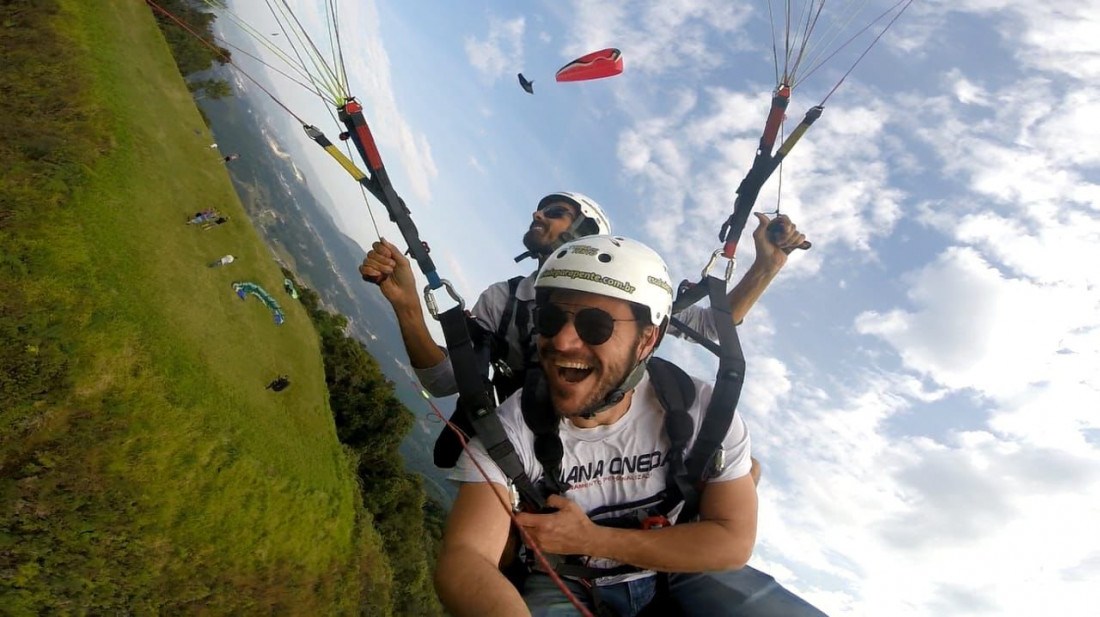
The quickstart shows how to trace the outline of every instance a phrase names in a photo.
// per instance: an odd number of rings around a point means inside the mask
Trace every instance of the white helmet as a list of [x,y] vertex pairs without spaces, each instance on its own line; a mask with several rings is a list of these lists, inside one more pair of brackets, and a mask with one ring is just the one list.
[[[609,219],[599,205],[592,199],[580,193],[563,191],[552,193],[542,198],[538,204],[536,210],[540,210],[554,202],[563,201],[577,207],[581,213],[567,232],[563,233],[561,237],[562,244],[583,236],[594,235],[609,235],[613,233]],[[567,233],[570,237],[566,238]]]
[[673,289],[667,266],[657,253],[642,243],[618,236],[600,235],[581,238],[556,249],[547,259],[538,273],[535,283],[536,290],[566,289],[586,292],[620,299],[646,306],[649,310],[651,323],[659,327],[670,315],[673,299]]

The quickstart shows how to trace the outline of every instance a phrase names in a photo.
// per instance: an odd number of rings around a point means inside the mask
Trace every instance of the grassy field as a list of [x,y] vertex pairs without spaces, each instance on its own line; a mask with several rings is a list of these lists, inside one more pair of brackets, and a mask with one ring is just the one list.
[[[383,613],[388,602],[388,565],[359,501],[352,459],[338,444],[328,403],[318,339],[303,308],[283,292],[278,266],[245,217],[218,154],[145,4],[137,0],[14,0],[0,6],[5,135],[0,164],[0,333],[3,337],[0,428],[0,605],[8,614],[158,612],[321,614]],[[269,310],[253,297],[240,301],[229,285],[248,280],[264,286],[284,307],[287,323],[276,327]],[[231,216],[228,223],[206,231],[184,223],[189,214],[209,206]],[[289,374],[292,386],[279,394],[264,388],[278,374]],[[238,258],[232,265],[211,270],[205,264],[227,253]]]

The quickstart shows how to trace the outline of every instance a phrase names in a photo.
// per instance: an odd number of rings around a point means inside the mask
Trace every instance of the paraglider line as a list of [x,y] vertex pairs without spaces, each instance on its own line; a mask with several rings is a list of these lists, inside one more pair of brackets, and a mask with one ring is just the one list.
[[[313,81],[312,76],[301,66],[295,65],[283,51],[269,42],[261,36],[238,16],[227,8],[216,4],[211,0],[205,0],[206,4],[223,10],[234,23],[282,60],[288,66],[303,78]],[[257,56],[214,35],[213,40],[250,58],[281,75],[311,93],[316,94],[316,87],[303,82]],[[217,49],[218,54],[227,62],[243,73],[243,69],[229,58],[224,55],[221,50]],[[335,99],[330,100],[321,95],[323,102],[335,104]],[[205,43],[201,35],[187,29],[194,35]],[[166,13],[168,12],[160,7],[155,7]]]
[[833,88],[826,96],[819,105],[823,105],[840,86],[856,67],[860,62],[912,3],[914,0],[907,0],[902,8],[887,24],[871,42],[837,83]]
[[868,52],[873,48],[878,41],[892,26],[914,0],[900,0],[854,34],[846,41],[831,53],[811,68],[799,81],[803,81],[815,72],[829,60],[887,15],[894,11],[900,6],[902,7],[870,43],[821,102],[821,106],[835,92]]
[[[331,68],[322,60],[324,56],[317,47],[286,0],[277,0],[282,7],[281,12],[288,16],[288,25],[291,20],[297,28],[293,31],[300,44],[304,39],[304,44],[312,51],[309,55],[311,61],[325,76],[325,80],[332,94],[338,96],[347,96],[346,90],[341,89],[338,79]],[[267,0],[268,8],[272,8],[273,0]],[[280,29],[284,24],[280,23]]]
[[[275,103],[281,107],[301,123],[306,123],[277,98],[277,97],[231,59],[224,54],[222,50],[208,41],[173,14],[157,4],[152,0],[146,0],[148,5],[161,12],[199,40],[211,48],[231,66],[269,96]],[[301,85],[305,85],[288,76],[286,76]]]

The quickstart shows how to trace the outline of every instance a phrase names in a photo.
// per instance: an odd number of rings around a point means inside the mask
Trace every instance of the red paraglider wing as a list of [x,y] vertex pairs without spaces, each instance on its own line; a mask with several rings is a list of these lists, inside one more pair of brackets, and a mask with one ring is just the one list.
[[590,53],[570,62],[556,72],[556,81],[561,82],[590,80],[614,76],[623,72],[623,61],[620,51],[614,48],[610,48]]

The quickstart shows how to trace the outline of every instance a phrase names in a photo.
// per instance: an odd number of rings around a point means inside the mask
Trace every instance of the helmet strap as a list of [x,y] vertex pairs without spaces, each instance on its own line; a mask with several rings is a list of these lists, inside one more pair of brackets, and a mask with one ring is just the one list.
[[590,419],[596,415],[613,407],[621,402],[626,396],[630,392],[638,385],[645,374],[648,361],[648,357],[640,361],[636,365],[619,386],[609,392],[599,406],[580,415],[581,418]]

